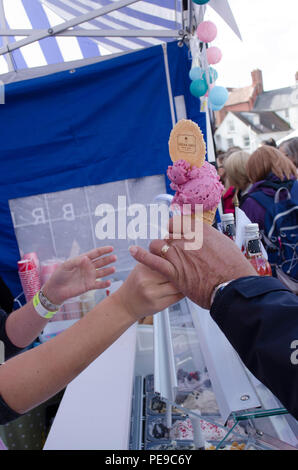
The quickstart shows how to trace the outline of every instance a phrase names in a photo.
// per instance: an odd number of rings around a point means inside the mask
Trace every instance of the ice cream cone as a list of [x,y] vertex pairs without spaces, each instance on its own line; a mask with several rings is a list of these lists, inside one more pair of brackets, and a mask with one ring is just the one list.
[[[174,127],[171,132],[169,142],[169,152],[173,165],[168,167],[167,174],[171,182],[171,187],[175,192],[173,200],[173,204],[178,205],[182,213],[188,214],[188,208],[184,210],[184,206],[191,205],[191,209],[192,217],[200,218],[211,226],[224,188],[215,169],[209,162],[205,160],[206,147],[203,135],[198,125],[190,120],[181,119]],[[201,205],[203,209],[203,213],[195,214],[196,204]]]
[[[204,211],[202,215],[203,221],[204,222],[210,225],[214,224],[213,223],[217,207],[215,209],[204,212],[206,211]],[[196,214],[192,214],[191,217],[195,219],[197,217],[201,218],[200,217],[200,215]]]
[[209,224],[210,225],[212,225],[215,217],[216,209],[218,208],[215,208],[215,209],[204,212],[203,213],[203,221]]

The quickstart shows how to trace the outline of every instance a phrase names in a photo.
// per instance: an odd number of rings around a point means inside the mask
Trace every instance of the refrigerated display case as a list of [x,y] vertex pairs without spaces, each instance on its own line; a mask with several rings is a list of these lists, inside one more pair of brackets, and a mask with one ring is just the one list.
[[154,316],[154,353],[154,373],[142,378],[138,375],[135,386],[138,390],[139,409],[144,411],[140,418],[143,426],[138,428],[138,438],[134,440],[136,426],[133,413],[130,449],[178,449],[235,450],[298,450],[298,423],[280,403],[274,395],[248,371],[237,354],[213,320],[208,311],[202,309],[187,299]]
[[298,450],[298,423],[277,400],[268,389],[251,375],[208,313],[185,299],[154,316],[154,325],[135,325],[126,332],[67,387],[45,445],[44,449],[92,449],[169,450],[173,449],[240,450]]

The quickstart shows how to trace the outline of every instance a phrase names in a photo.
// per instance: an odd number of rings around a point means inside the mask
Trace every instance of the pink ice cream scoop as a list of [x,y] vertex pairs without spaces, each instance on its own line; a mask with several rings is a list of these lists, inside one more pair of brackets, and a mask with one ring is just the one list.
[[[186,183],[189,179],[189,173],[191,169],[191,167],[190,163],[184,160],[179,160],[175,162],[173,166],[169,166],[168,169],[167,174],[172,183],[171,187],[173,188],[171,189],[177,190],[176,185],[180,185]],[[175,189],[173,186],[175,185]]]
[[183,213],[186,213],[182,205],[186,204],[191,205],[191,212],[195,214],[195,204],[202,204],[204,212],[212,210],[218,206],[224,187],[221,182],[215,168],[211,164],[206,161],[204,163],[201,167],[193,167],[187,162],[183,160],[178,160],[174,162],[173,166],[169,166],[167,173],[168,176],[171,181],[171,187],[176,193],[173,199],[173,205],[179,205]]

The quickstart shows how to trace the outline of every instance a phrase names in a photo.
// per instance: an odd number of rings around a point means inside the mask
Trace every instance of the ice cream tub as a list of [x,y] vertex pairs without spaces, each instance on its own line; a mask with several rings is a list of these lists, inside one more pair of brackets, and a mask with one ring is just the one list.
[[[162,440],[179,441],[193,441],[194,437],[193,427],[191,419],[187,416],[176,417],[172,419],[172,425],[170,429],[167,426],[165,417],[148,417],[146,425],[145,436],[146,442],[150,441],[154,442]],[[229,427],[224,427],[202,418],[200,424],[203,436],[206,442],[210,442],[216,447],[223,441],[224,441],[222,445],[227,447],[221,447],[221,449],[228,450],[243,450],[247,441],[247,436],[242,437],[237,433],[229,433]]]
[[[197,450],[197,449],[193,441],[189,440],[178,441],[172,440],[161,440],[158,442],[147,442],[145,445],[145,450]],[[250,445],[248,446],[246,442],[234,441],[231,443],[224,443],[219,446],[220,442],[214,441],[205,441],[205,450],[260,450],[263,448],[259,447],[254,447],[254,445]]]
[[198,370],[192,371],[190,372],[181,368],[177,370],[177,375],[178,389],[179,393],[183,392],[188,393],[192,392],[194,390],[198,390],[201,386],[203,382],[202,377],[202,371]]
[[[161,398],[158,394],[151,393],[147,393],[146,396],[146,415],[163,415],[166,413],[167,405],[166,401]],[[184,412],[180,410],[174,406],[172,406],[172,414],[176,415],[180,415]]]
[[194,445],[193,441],[186,441],[188,440],[183,441],[163,440],[159,440],[159,442],[158,443],[154,442],[147,442],[145,445],[145,450],[180,450],[194,450],[196,449]]
[[224,442],[220,445],[220,441],[206,441],[205,444],[205,450],[248,450],[246,449],[247,445],[247,441],[242,441],[234,440],[231,442]]
[[[170,430],[167,426],[166,418],[165,416],[159,417],[148,416],[146,423],[145,436],[145,441],[154,441],[154,442],[162,440],[188,440],[192,440],[193,436],[192,428],[188,426],[188,422],[186,422],[187,417],[173,417],[172,422],[172,426]],[[180,438],[176,439],[176,437],[172,438],[172,431],[173,427],[177,426],[177,422],[184,423],[188,428],[188,432],[185,432],[182,438],[182,433],[180,433]]]
[[211,387],[202,388],[188,392],[179,392],[178,396],[176,397],[176,401],[181,407],[185,408],[185,412],[187,415],[188,410],[198,410],[202,416],[216,417],[220,417],[220,412],[217,403],[215,395]]

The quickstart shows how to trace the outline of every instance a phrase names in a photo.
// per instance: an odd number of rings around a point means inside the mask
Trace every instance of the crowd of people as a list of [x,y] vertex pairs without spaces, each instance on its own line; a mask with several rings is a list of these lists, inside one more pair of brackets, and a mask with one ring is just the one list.
[[226,153],[220,152],[216,162],[218,173],[225,187],[225,191],[222,197],[222,213],[235,213],[235,208],[240,207],[252,223],[257,223],[262,236],[262,240],[268,254],[268,258],[274,274],[296,293],[298,294],[298,249],[297,245],[298,235],[297,227],[298,223],[298,137],[284,141],[278,148],[273,138],[265,141],[251,154],[237,147],[230,148]]
[[[298,339],[298,297],[275,277],[260,277],[233,241],[205,223],[202,249],[190,251],[184,249],[184,240],[190,238],[180,225],[180,239],[173,232],[179,225],[170,220],[169,235],[166,240],[156,240],[152,242],[148,251],[136,246],[130,248],[130,253],[138,263],[120,289],[102,301],[80,320],[62,333],[34,349],[25,350],[44,328],[48,320],[64,301],[94,288],[106,288],[110,283],[102,279],[115,271],[111,265],[116,259],[112,247],[102,247],[63,263],[31,301],[21,308],[8,314],[10,308],[9,293],[3,283],[1,290],[0,309],[0,340],[5,346],[5,363],[0,366],[0,425],[9,422],[48,399],[62,389],[120,336],[131,325],[142,318],[160,311],[186,296],[208,310],[251,372],[276,395],[293,416],[298,417],[298,361],[291,361],[291,347]],[[253,194],[262,192],[273,201],[281,186],[291,192],[297,180],[297,152],[297,142],[282,143],[280,150],[266,142],[250,155],[237,147],[217,157],[218,172],[226,188],[223,198],[224,212],[234,211],[235,204],[239,204],[248,215],[252,222],[258,222],[261,228],[265,227],[264,219],[265,213],[264,207],[253,198]]]
[[[277,147],[274,139],[269,139],[263,142],[256,151],[251,154],[243,150],[239,147],[232,147],[226,152],[219,151],[216,160],[216,167],[221,180],[225,187],[225,191],[222,199],[223,213],[235,212],[235,205],[239,205],[253,222],[261,223],[261,228],[263,228],[263,220],[256,216],[253,210],[250,210],[250,202],[245,205],[245,201],[249,198],[251,194],[257,191],[263,191],[271,196],[274,193],[265,189],[266,183],[271,181],[280,185],[284,185],[285,180],[295,180],[298,176],[298,136],[284,141]],[[285,155],[287,159],[282,158]]]

